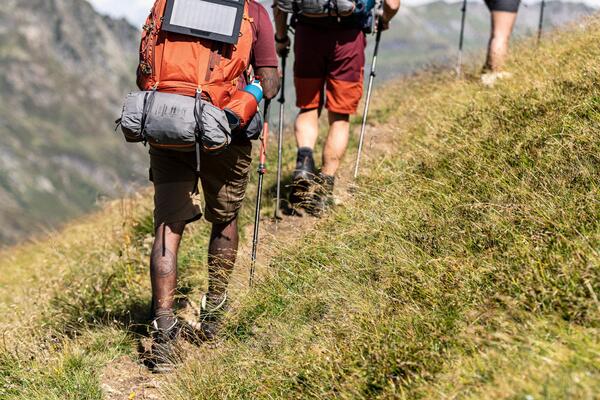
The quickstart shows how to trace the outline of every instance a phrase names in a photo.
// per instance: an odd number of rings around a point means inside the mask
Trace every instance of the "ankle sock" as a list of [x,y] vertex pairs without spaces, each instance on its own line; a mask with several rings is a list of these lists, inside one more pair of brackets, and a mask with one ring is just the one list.
[[206,303],[202,305],[205,306],[207,310],[214,310],[219,308],[226,302],[227,298],[227,294],[226,292],[218,296],[214,296],[211,294],[207,294],[204,299],[203,299]]
[[161,330],[167,330],[171,328],[176,321],[176,318],[173,309],[160,309],[155,311],[155,319],[157,327]]
[[298,150],[298,159],[303,159],[308,157],[312,158],[313,156],[313,151],[311,148],[307,147],[300,147]]
[[313,158],[313,151],[311,148],[307,147],[301,147],[298,149],[297,158],[297,162],[300,166],[306,162],[306,159],[312,160]]
[[314,171],[315,165],[313,154],[313,150],[308,147],[299,147],[297,155],[297,159],[296,170],[303,170]]

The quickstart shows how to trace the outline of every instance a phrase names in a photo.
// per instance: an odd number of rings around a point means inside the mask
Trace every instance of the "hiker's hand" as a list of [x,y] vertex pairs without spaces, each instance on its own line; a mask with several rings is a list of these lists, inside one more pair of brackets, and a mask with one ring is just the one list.
[[281,58],[285,57],[289,54],[291,43],[289,36],[285,36],[287,37],[281,39],[276,37],[275,39],[276,43],[276,49],[277,53]]
[[389,29],[390,25],[390,21],[385,19],[383,16],[381,16],[379,28],[380,29],[383,31],[385,31]]
[[388,30],[390,26],[390,22],[392,18],[386,15],[385,10],[384,11],[383,9],[379,11],[379,17],[377,29],[379,32],[379,30],[384,31]]
[[388,30],[390,26],[390,22],[394,17],[397,13],[400,7],[400,0],[384,0],[383,5],[380,16],[380,27],[383,31]]

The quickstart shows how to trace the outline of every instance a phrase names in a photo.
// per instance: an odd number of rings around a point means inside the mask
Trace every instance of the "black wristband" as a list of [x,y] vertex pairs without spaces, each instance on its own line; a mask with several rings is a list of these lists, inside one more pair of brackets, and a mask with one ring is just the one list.
[[289,36],[287,35],[280,39],[275,35],[274,39],[276,43],[280,44],[284,44],[288,42],[289,40]]

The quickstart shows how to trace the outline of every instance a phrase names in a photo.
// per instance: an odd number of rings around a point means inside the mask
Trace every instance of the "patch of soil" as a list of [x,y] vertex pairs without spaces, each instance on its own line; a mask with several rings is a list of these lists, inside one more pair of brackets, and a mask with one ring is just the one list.
[[104,370],[101,377],[101,386],[105,394],[105,398],[109,400],[162,400],[163,398],[160,392],[160,381],[158,377],[154,375],[143,365],[133,360],[128,356],[123,356],[111,362]]

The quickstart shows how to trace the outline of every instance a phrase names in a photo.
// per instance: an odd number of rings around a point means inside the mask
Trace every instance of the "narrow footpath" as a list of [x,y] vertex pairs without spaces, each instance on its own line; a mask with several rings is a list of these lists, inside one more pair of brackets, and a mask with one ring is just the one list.
[[[140,361],[129,356],[121,356],[107,365],[101,375],[101,385],[107,400],[162,400],[161,387],[170,379],[170,375],[156,375],[151,373]],[[309,216],[302,217],[283,215],[281,220],[276,223],[273,217],[263,215],[260,227],[260,242],[256,267],[256,280],[259,281],[273,272],[269,270],[272,258],[285,248],[294,248],[301,247],[301,241],[305,234],[314,229],[322,220]],[[253,225],[249,224],[245,229],[244,241],[240,246],[237,266],[231,280],[230,293],[232,309],[238,306],[236,300],[244,297],[250,289],[248,284],[251,259]],[[370,163],[380,161],[384,155],[393,152],[393,141],[395,129],[391,125],[368,126],[362,163],[362,173],[364,174]],[[345,158],[336,183],[335,196],[337,205],[352,201],[352,193],[354,185],[353,174],[357,150],[350,148]],[[208,346],[195,349],[190,345],[190,351],[212,351]],[[361,126],[354,125],[351,132],[357,137]],[[271,150],[275,148],[276,137],[272,136]]]

